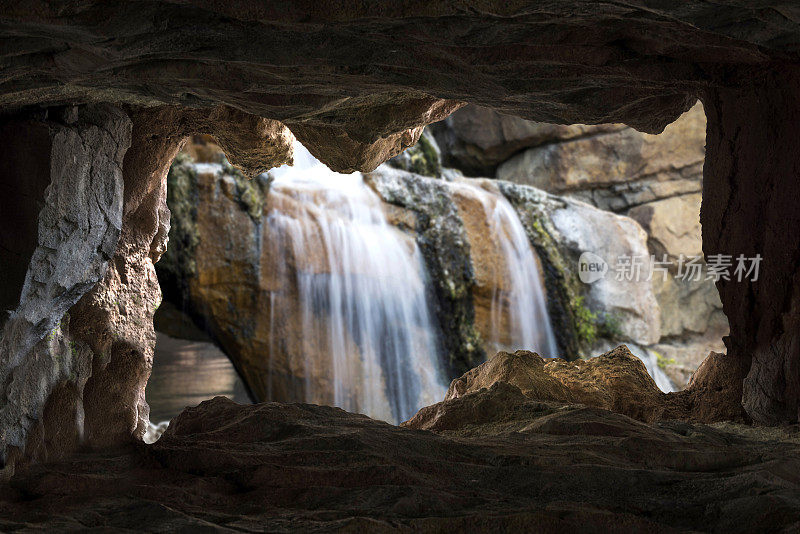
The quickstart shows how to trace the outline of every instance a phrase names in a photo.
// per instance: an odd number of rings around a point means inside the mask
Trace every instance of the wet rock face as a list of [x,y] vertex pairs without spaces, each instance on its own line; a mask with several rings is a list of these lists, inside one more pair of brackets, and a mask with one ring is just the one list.
[[[490,224],[496,202],[508,200],[522,222],[525,244],[538,252],[537,266],[545,273],[545,288],[556,337],[556,354],[571,359],[589,355],[598,338],[610,337],[606,322],[615,319],[614,342],[629,340],[644,346],[659,341],[659,310],[649,281],[619,282],[612,275],[591,285],[578,281],[578,258],[585,249],[606,255],[646,255],[646,236],[635,221],[568,198],[556,197],[530,187],[489,180],[444,180],[415,174],[385,165],[363,178],[379,196],[388,221],[409,241],[415,241],[422,255],[436,326],[444,349],[443,362],[448,380],[478,365],[501,347],[518,347],[522,340],[513,338],[508,299],[514,290],[506,269],[510,260],[498,242],[503,239]],[[191,312],[197,322],[208,330],[233,361],[258,399],[286,401],[306,399],[312,391],[319,403],[333,403],[331,379],[323,370],[331,368],[331,348],[306,339],[313,327],[303,322],[310,320],[294,282],[301,274],[329,272],[326,245],[312,239],[299,256],[280,243],[288,237],[270,223],[270,217],[286,216],[298,224],[310,224],[318,215],[270,187],[268,174],[249,180],[229,166],[215,144],[194,143],[173,163],[168,177],[169,203],[172,213],[169,249],[157,267],[167,298]],[[329,313],[314,312],[313,324],[329,330]]]
[[[710,351],[724,351],[721,339],[729,330],[713,280],[687,275],[679,266],[693,257],[702,258],[700,212],[706,120],[702,105],[698,103],[658,135],[643,134],[621,124],[563,126],[532,122],[475,106],[466,106],[432,128],[441,144],[443,160],[469,175],[480,169],[501,180],[533,186],[558,195],[579,199],[601,209],[628,216],[638,222],[646,232],[647,246],[627,250],[645,260],[643,269],[665,260],[671,263],[668,273],[653,272],[652,293],[656,296],[661,327],[649,326],[656,321],[652,303],[635,335],[631,335],[632,323],[626,318],[627,291],[632,291],[637,310],[644,310],[652,299],[651,290],[642,293],[637,285],[624,281],[601,296],[587,296],[590,310],[608,309],[610,304],[622,309],[621,317],[609,316],[609,337],[651,347],[657,359],[677,388],[684,387],[695,369]],[[621,251],[608,246],[632,231],[618,231],[613,217],[594,219],[574,209],[561,218],[564,228],[572,228],[553,242],[565,239],[576,244],[571,249],[599,254],[615,269]],[[562,271],[578,260],[567,253],[567,265],[555,269],[556,261],[545,262],[550,302],[566,304],[550,308],[560,338],[572,330],[582,310],[571,304],[583,293],[580,286],[558,292],[553,289],[564,285]],[[544,260],[553,256],[542,243],[541,218],[515,190],[513,185],[500,185],[506,195],[514,201]],[[591,333],[592,325],[577,328],[585,334]],[[589,353],[608,350],[596,344]],[[564,321],[561,315],[571,307],[575,308]],[[578,224],[566,224],[577,215]],[[621,319],[624,332],[617,332]],[[698,266],[706,268],[701,258]],[[571,343],[562,339],[562,346]]]
[[680,530],[740,532],[789,530],[800,518],[800,453],[797,436],[785,430],[772,433],[737,425],[711,426],[673,422],[650,425],[601,409],[571,404],[530,400],[516,386],[499,384],[449,400],[443,408],[455,425],[432,432],[396,427],[334,408],[311,405],[267,403],[244,407],[220,397],[183,411],[156,444],[82,455],[54,465],[33,467],[18,473],[12,484],[0,484],[0,529],[39,528],[45,530],[142,529],[142,515],[174,530],[284,530],[447,531],[494,532],[498,530],[660,532]]
[[436,305],[434,309],[441,328],[450,375],[457,374],[482,362],[487,357],[476,322],[474,290],[478,284],[473,266],[473,254],[468,233],[465,228],[464,219],[453,199],[445,182],[419,175],[383,167],[365,177],[367,181],[386,203],[399,207],[414,215],[415,237],[425,258],[425,264],[434,288]]

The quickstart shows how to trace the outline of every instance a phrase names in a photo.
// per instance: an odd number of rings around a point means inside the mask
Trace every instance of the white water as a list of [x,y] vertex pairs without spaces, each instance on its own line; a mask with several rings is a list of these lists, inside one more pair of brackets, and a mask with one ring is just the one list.
[[[440,371],[441,352],[437,331],[428,302],[423,259],[414,239],[389,224],[380,198],[364,183],[360,173],[345,175],[334,173],[296,142],[294,167],[284,166],[269,172],[273,176],[265,231],[274,256],[294,261],[294,276],[284,269],[283,285],[294,285],[298,301],[300,338],[305,349],[301,356],[305,380],[304,394],[306,402],[320,402],[319,383],[330,384],[333,405],[395,423],[408,419],[421,407],[442,400],[446,387]],[[271,297],[270,326],[278,315],[289,311],[277,309],[276,300]],[[282,333],[274,329],[272,339],[280,337]]]
[[483,209],[491,238],[496,240],[502,265],[496,266],[503,270],[497,280],[504,280],[503,287],[496,283],[493,291],[491,309],[491,333],[488,340],[495,350],[517,350],[521,349],[534,351],[545,357],[558,357],[558,348],[547,310],[544,286],[537,256],[517,214],[506,198],[498,192],[490,191],[478,186],[462,182],[452,182],[451,188],[466,190],[478,199]]

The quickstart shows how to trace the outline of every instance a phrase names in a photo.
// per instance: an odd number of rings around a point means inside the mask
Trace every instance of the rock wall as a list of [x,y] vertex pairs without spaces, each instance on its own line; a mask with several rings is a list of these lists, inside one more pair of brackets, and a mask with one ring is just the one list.
[[[481,363],[510,337],[508,311],[504,306],[511,289],[502,268],[507,260],[498,246],[500,239],[487,224],[484,200],[508,198],[540,258],[547,283],[548,303],[558,342],[558,355],[571,359],[588,356],[599,342],[631,341],[644,347],[660,340],[659,310],[650,282],[618,283],[611,277],[592,285],[580,284],[577,271],[579,254],[589,246],[601,254],[647,254],[646,235],[635,221],[569,198],[551,195],[531,187],[498,181],[456,178],[450,181],[416,174],[395,167],[408,165],[407,159],[377,168],[363,178],[382,198],[388,221],[416,241],[422,253],[432,291],[431,299],[443,342],[448,377],[454,377]],[[304,334],[298,293],[286,281],[296,280],[300,271],[325,272],[325,244],[307,245],[304,256],[281,249],[267,222],[267,213],[284,213],[296,219],[316,216],[312,213],[295,213],[299,206],[271,190],[269,173],[249,181],[227,163],[224,156],[207,137],[189,146],[173,163],[168,179],[168,198],[173,217],[169,250],[157,267],[166,296],[193,315],[230,357],[257,398],[284,401],[309,399],[309,391],[314,391],[314,402],[332,403],[332,386],[328,373],[309,374],[307,360],[316,361],[314,368],[324,370],[331,351],[323,346],[310,346]],[[500,313],[499,331],[490,318]]]
[[[278,142],[272,155],[248,141],[289,134],[286,124],[324,160],[340,169],[368,169],[417,140],[423,125],[444,117],[466,100],[533,120],[570,124],[622,122],[650,133],[659,132],[701,97],[709,114],[709,157],[705,166],[703,221],[705,254],[762,254],[764,278],[758,283],[717,283],[730,325],[729,366],[748,378],[744,404],[758,422],[797,422],[800,399],[794,294],[798,248],[795,232],[796,103],[787,88],[796,85],[800,29],[792,2],[750,6],[737,2],[694,1],[667,5],[562,3],[532,6],[528,3],[395,2],[376,13],[370,4],[305,3],[292,10],[234,2],[88,2],[53,4],[34,0],[9,4],[0,18],[8,42],[2,53],[0,100],[4,120],[48,107],[105,103],[155,111],[150,122],[156,137],[169,130],[170,143],[215,124],[211,116],[227,115],[228,127],[219,124],[219,140],[244,167],[270,166],[287,147]],[[13,245],[10,253],[25,259],[34,252],[31,208],[24,215],[24,243]],[[16,308],[23,268],[15,268],[2,306]],[[23,128],[34,137],[30,146],[48,152],[48,136],[29,123]],[[153,216],[133,223],[156,227]],[[47,317],[43,324],[57,324],[59,317]]]
[[[23,283],[13,268],[5,298],[11,303],[17,294],[19,301],[4,324],[0,346],[0,419],[3,474],[9,474],[21,463],[58,458],[84,446],[112,446],[142,437],[150,417],[143,393],[151,369],[154,344],[153,315],[162,298],[153,266],[165,249],[169,223],[165,175],[185,138],[195,131],[214,130],[221,146],[230,146],[231,157],[244,168],[260,173],[263,164],[279,164],[291,157],[291,135],[282,125],[221,107],[211,113],[162,108],[134,111],[103,105],[57,107],[23,113],[5,119],[1,130],[9,135],[1,182],[7,190],[32,192],[19,209],[7,214],[23,213],[22,235],[16,240],[3,237],[14,256],[3,255],[2,265],[21,259],[30,263]],[[38,213],[38,226],[34,235],[31,218]],[[39,246],[32,248],[28,242],[35,234]],[[44,159],[46,165],[29,163]]]
[[[698,103],[658,135],[640,133],[621,124],[560,126],[527,121],[475,106],[465,107],[431,128],[442,148],[442,159],[467,174],[486,170],[498,179],[534,186],[550,192],[582,200],[599,208],[627,216],[637,221],[647,233],[647,250],[637,252],[643,257],[668,264],[668,273],[653,273],[652,282],[660,313],[660,335],[646,340],[640,337],[636,342],[652,348],[661,365],[680,388],[686,385],[693,372],[710,351],[723,351],[722,339],[729,329],[713,280],[705,278],[706,266],[702,257],[700,222],[699,218],[705,145],[706,119],[702,105]],[[703,275],[697,280],[679,266],[696,257]],[[594,244],[584,239],[584,251],[594,252]],[[618,253],[604,258],[614,268]],[[609,228],[599,234],[613,233]]]
[[705,103],[709,118],[708,145],[701,215],[704,253],[763,258],[758,279],[721,279],[716,283],[732,330],[726,341],[728,355],[740,377],[745,376],[742,402],[749,415],[760,423],[775,424],[800,421],[800,357],[798,339],[798,266],[800,262],[797,179],[799,173],[797,124],[800,108],[795,94],[786,88],[795,86],[800,78],[797,67],[783,64],[780,75],[764,76],[754,87],[710,92]]
[[[83,390],[91,373],[92,354],[80,333],[82,325],[72,312],[76,304],[105,275],[108,264],[115,252],[123,221],[123,158],[131,142],[131,120],[118,107],[100,106],[55,109],[4,122],[2,131],[11,138],[4,148],[11,157],[4,160],[2,181],[6,188],[28,188],[28,180],[40,195],[16,197],[27,216],[21,237],[31,237],[31,216],[38,212],[37,247],[26,255],[28,244],[23,241],[14,260],[28,263],[23,284],[15,275],[9,281],[11,295],[19,294],[19,302],[4,323],[0,344],[0,462],[4,466],[24,455],[41,459],[57,457],[74,449],[83,437],[85,418]],[[31,149],[37,150],[36,158],[46,164],[28,164]]]

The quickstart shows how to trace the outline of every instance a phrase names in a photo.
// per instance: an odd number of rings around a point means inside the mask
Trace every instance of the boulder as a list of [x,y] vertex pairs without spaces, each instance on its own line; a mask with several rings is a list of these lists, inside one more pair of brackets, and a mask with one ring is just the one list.
[[677,262],[680,256],[690,257],[694,256],[698,257],[702,256],[701,235],[699,216],[701,197],[700,193],[675,196],[637,206],[629,210],[628,215],[639,223],[647,233],[649,250],[661,260],[665,254],[670,261]]
[[443,162],[445,166],[458,168],[467,176],[493,176],[498,165],[505,161],[518,152],[531,147],[620,130],[626,127],[620,124],[582,125],[562,125],[529,121],[516,116],[504,114],[481,106],[469,105],[455,112],[443,121],[428,126],[443,149]]
[[[648,373],[643,363],[623,345],[611,351],[595,358],[568,362],[562,359],[544,359],[536,353],[525,351],[518,351],[514,353],[500,352],[485,363],[466,373],[452,382],[442,403],[423,408],[406,425],[412,428],[437,430],[446,429],[449,423],[440,423],[442,416],[449,419],[448,410],[450,401],[503,384],[503,395],[513,395],[515,390],[529,400],[580,404],[610,410],[649,423],[661,418],[665,410],[664,396]],[[461,424],[467,420],[472,423],[476,422],[462,417]]]
[[[690,191],[693,186],[688,182],[700,180],[704,157],[705,117],[702,105],[697,104],[658,135],[644,134],[629,128],[563,142],[554,142],[527,150],[500,165],[496,175],[498,179],[535,186],[550,192],[576,194],[587,200],[596,199],[600,207],[622,211],[639,203],[672,196],[677,191]],[[593,191],[611,189],[612,193],[593,193]]]
[[608,265],[608,271],[600,278],[588,284],[585,289],[587,305],[596,313],[600,313],[610,324],[611,334],[621,339],[629,339],[639,344],[648,345],[660,340],[660,310],[654,296],[651,283],[647,278],[651,267],[646,242],[647,236],[640,226],[631,219],[598,209],[578,201],[565,198],[563,207],[552,211],[552,225],[555,230],[554,240],[565,249],[574,269],[578,270],[580,257],[585,252],[593,254]]

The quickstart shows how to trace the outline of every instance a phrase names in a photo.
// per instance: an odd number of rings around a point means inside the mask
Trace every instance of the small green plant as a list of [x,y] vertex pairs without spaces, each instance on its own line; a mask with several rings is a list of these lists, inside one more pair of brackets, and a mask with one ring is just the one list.
[[660,369],[665,370],[667,366],[672,365],[678,364],[674,358],[667,358],[658,352],[656,351],[652,351],[656,356],[657,365]]
[[571,303],[577,336],[581,342],[587,345],[593,344],[596,340],[598,336],[597,319],[597,314],[588,309],[585,304],[583,296],[579,296],[573,299]]
[[614,340],[623,338],[624,336],[621,324],[622,322],[620,316],[614,313],[605,312],[602,316],[602,320],[600,322],[600,326],[601,336]]

